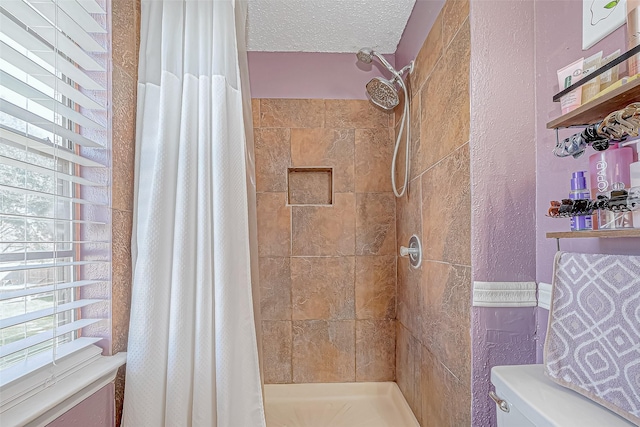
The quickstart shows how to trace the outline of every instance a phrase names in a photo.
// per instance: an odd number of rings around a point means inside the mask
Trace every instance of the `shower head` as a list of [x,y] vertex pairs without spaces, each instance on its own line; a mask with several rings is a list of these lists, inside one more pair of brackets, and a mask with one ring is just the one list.
[[391,110],[399,104],[399,97],[397,89],[392,82],[381,77],[375,77],[366,84],[366,89],[370,99],[375,105],[386,110]]
[[363,62],[368,64],[372,62],[373,58],[373,50],[369,48],[361,48],[356,55],[359,61]]

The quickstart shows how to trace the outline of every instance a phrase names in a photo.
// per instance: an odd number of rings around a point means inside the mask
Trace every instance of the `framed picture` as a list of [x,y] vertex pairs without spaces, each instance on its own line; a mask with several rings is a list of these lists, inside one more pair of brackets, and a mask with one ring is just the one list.
[[583,30],[582,45],[583,51],[591,47],[625,23],[626,19],[626,0],[583,0]]

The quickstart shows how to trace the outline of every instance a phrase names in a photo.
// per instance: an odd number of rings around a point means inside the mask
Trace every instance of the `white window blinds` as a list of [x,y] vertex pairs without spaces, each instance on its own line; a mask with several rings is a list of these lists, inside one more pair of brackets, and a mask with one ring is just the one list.
[[110,67],[110,40],[106,0],[0,0],[0,385],[5,385],[32,371],[50,366],[52,362],[109,337],[110,297],[110,132],[109,97]]

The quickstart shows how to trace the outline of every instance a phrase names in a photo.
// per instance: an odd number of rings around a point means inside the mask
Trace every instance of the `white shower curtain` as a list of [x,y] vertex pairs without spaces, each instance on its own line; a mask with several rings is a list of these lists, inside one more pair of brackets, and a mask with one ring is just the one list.
[[136,154],[136,189],[132,251],[134,268],[123,423],[127,427],[193,426],[220,427],[265,427],[252,300],[244,126],[242,111],[242,94],[236,33],[243,34],[245,28],[236,28],[236,21],[244,25],[244,16],[236,20],[235,14],[247,12],[232,0],[142,0],[141,42],[140,49]]

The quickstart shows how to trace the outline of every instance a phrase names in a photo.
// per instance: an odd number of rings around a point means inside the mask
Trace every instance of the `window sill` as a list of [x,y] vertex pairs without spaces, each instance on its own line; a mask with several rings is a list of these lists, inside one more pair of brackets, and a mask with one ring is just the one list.
[[118,368],[126,363],[126,352],[122,352],[112,356],[102,356],[65,378],[59,381],[0,414],[0,421],[3,427],[23,426],[32,427],[46,425],[115,379]]

